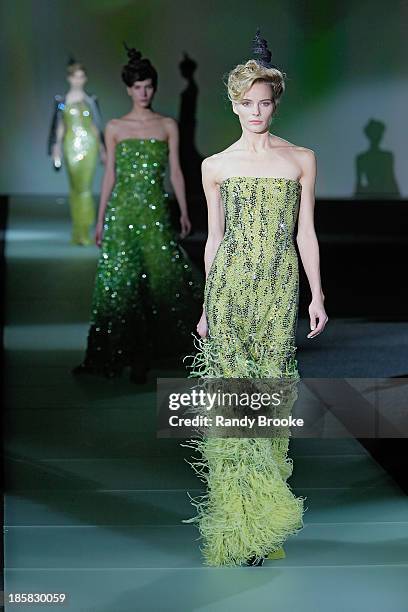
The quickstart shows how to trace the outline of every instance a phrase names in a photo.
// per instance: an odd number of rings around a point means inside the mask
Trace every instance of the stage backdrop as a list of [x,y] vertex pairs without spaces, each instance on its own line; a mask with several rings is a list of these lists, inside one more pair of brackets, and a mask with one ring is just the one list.
[[[395,0],[349,0],[339,3],[329,3],[324,0],[206,0],[3,0],[1,20],[3,31],[1,81],[3,85],[1,118],[2,126],[0,191],[4,194],[36,193],[65,194],[67,189],[65,172],[55,173],[45,152],[54,94],[65,92],[65,66],[70,53],[86,65],[89,75],[88,91],[98,94],[105,121],[129,111],[129,101],[120,78],[121,65],[127,60],[121,44],[123,40],[139,48],[150,58],[159,71],[159,88],[154,106],[157,111],[179,118],[180,93],[187,86],[178,66],[184,51],[197,62],[195,77],[199,89],[197,102],[196,147],[203,157],[226,147],[239,136],[239,126],[226,97],[222,77],[233,65],[250,58],[250,42],[259,23],[273,51],[273,60],[288,74],[287,89],[271,130],[289,141],[314,149],[318,157],[317,195],[323,197],[352,197],[355,191],[356,159],[359,154],[369,151],[362,159],[363,165],[389,184],[394,174],[401,196],[408,196],[408,175],[406,168],[408,137],[407,114],[408,85],[406,72],[408,3]],[[363,130],[371,118],[377,122],[367,136]],[[100,168],[93,188],[98,192],[101,176]]]

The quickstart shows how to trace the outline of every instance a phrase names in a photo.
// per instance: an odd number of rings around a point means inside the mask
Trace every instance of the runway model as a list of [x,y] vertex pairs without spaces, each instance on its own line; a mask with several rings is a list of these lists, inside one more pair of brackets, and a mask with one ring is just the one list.
[[56,95],[54,112],[48,142],[48,152],[52,157],[54,166],[57,170],[61,167],[63,158],[67,169],[69,181],[69,196],[72,224],[72,243],[79,245],[91,245],[93,241],[90,235],[90,230],[95,220],[95,214],[94,201],[92,195],[92,186],[99,152],[103,162],[105,156],[101,117],[96,96],[86,93],[84,89],[87,79],[85,68],[79,63],[74,60],[70,60],[67,70],[67,79],[70,86],[69,90],[65,96]]
[[[298,301],[298,260],[293,238],[296,220],[298,224],[296,240],[313,297],[309,307],[311,331],[307,337],[312,339],[322,332],[327,322],[319,268],[319,250],[313,219],[316,164],[314,151],[286,141],[268,130],[284,89],[284,73],[271,63],[271,53],[258,31],[253,44],[254,58],[233,68],[228,77],[228,90],[233,112],[237,114],[242,128],[242,136],[225,150],[203,160],[202,174],[208,209],[209,231],[205,251],[206,280],[203,311],[197,327],[196,352],[190,365],[190,377],[298,379],[295,339]],[[207,485],[206,495],[192,500],[198,515],[183,522],[197,522],[203,542],[202,551],[206,565],[261,565],[266,557],[275,558],[286,556],[282,546],[287,537],[303,528],[304,498],[295,496],[286,481],[292,473],[293,463],[287,456],[289,437],[228,438],[206,436],[189,441],[187,445],[200,455],[190,463]]]
[[191,230],[178,154],[178,127],[176,121],[153,111],[151,107],[158,80],[157,72],[148,59],[142,57],[139,51],[127,48],[129,60],[121,74],[132,102],[132,110],[121,118],[108,121],[105,134],[107,156],[96,229],[96,242],[101,247],[93,296],[92,317],[85,360],[74,372],[101,374],[108,377],[119,376],[127,365],[131,368],[131,379],[135,382],[143,382],[153,359],[173,358],[177,361],[193,343],[192,333],[201,309],[204,277],[191,262],[171,226],[168,199],[163,183],[167,163],[170,162],[170,177],[180,209],[181,237],[185,237]]

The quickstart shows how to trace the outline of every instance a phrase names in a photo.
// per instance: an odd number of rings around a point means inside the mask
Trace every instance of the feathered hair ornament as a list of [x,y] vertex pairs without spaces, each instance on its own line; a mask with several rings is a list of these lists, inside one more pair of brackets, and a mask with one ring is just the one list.
[[261,37],[260,28],[258,27],[254,38],[252,42],[252,51],[253,57],[258,63],[267,68],[278,68],[277,66],[271,63],[272,54],[268,47],[268,43],[265,39]]

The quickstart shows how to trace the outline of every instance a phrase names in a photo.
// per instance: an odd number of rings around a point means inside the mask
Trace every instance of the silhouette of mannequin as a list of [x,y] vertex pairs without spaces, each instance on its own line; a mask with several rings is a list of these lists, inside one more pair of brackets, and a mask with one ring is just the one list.
[[183,60],[179,64],[180,72],[187,82],[186,88],[182,91],[179,115],[180,137],[180,162],[185,179],[186,193],[190,208],[190,213],[192,220],[193,226],[202,229],[206,229],[206,209],[202,187],[201,176],[201,165],[203,158],[197,150],[195,143],[196,113],[198,93],[198,86],[194,79],[194,74],[198,64],[184,52]]
[[400,191],[394,173],[394,156],[392,152],[380,149],[380,145],[385,129],[385,123],[371,118],[364,128],[364,132],[370,143],[369,149],[359,154],[356,158],[356,180],[355,197],[360,198],[372,198],[384,196],[388,198],[400,198]]

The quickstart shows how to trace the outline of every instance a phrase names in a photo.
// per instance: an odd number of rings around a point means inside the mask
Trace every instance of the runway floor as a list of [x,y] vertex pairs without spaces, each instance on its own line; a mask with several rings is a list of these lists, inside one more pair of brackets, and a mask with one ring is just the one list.
[[[242,612],[254,609],[305,612],[339,612],[344,610],[364,612],[406,612],[408,597],[408,502],[406,496],[356,439],[293,439],[290,446],[295,470],[289,482],[295,493],[307,497],[304,529],[285,543],[286,559],[265,562],[264,568],[210,568],[202,565],[196,527],[180,522],[194,515],[187,493],[200,494],[200,483],[185,460],[189,452],[176,440],[156,439],[155,378],[186,375],[183,368],[153,370],[144,386],[130,384],[126,378],[113,382],[103,379],[75,380],[69,370],[80,362],[85,343],[97,249],[70,246],[66,202],[62,200],[22,197],[12,199],[6,242],[7,280],[6,329],[6,410],[5,593],[67,593],[67,602],[61,610],[96,612],[161,611]],[[396,322],[374,323],[360,319],[331,319],[325,333],[312,342],[306,339],[308,321],[300,319],[297,344],[300,369],[304,377],[381,377],[406,374],[404,352],[408,339],[408,325]],[[6,610],[26,611],[27,605],[6,605]],[[34,605],[35,610],[51,610],[51,605]]]

